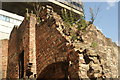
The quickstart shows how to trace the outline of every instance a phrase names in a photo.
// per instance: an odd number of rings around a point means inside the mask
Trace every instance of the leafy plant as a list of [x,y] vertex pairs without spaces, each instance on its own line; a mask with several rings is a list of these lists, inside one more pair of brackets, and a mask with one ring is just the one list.
[[[70,30],[66,32],[70,32],[71,40],[74,41],[78,39],[78,36],[76,34],[76,30],[73,29],[78,29],[77,30],[77,31],[81,30],[85,30],[85,29],[88,25],[85,20],[84,17],[85,16],[79,16],[78,18],[78,14],[76,17],[75,13],[71,12],[73,11],[68,11],[65,9],[60,10],[62,11],[62,18],[64,22],[65,28],[63,29],[68,30]],[[78,26],[76,28],[74,25],[74,24]],[[74,27],[75,28],[73,28],[73,27]]]
[[67,27],[72,27],[74,23],[75,24],[78,25],[78,30],[82,30],[86,28],[87,26],[87,22],[86,24],[85,17],[83,16],[79,16],[79,17],[75,15],[76,14],[71,11],[68,12],[66,9],[62,9],[62,18],[65,23],[64,22],[66,28]]
[[78,30],[84,30],[88,25],[84,19],[82,19],[77,23],[78,27]]
[[71,11],[68,11],[65,9],[60,10],[62,11],[62,18],[65,23],[66,25],[66,23],[72,26],[75,22],[76,24],[76,22],[79,18],[74,15],[76,14]]
[[97,42],[92,42],[91,45],[91,47],[97,47],[98,46]]

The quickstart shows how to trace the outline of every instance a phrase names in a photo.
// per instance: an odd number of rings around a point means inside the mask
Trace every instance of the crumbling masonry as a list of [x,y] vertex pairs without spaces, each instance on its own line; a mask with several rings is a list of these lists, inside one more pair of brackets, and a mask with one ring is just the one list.
[[[27,16],[19,27],[15,26],[11,33],[9,42],[8,55],[8,57],[7,78],[15,79],[22,78],[34,78],[39,80],[40,79],[46,79],[50,80],[55,79],[61,79],[65,78],[69,80],[86,79],[94,80],[99,79],[103,80],[105,78],[117,78],[118,76],[118,49],[117,45],[107,38],[98,30],[96,28],[94,25],[90,25],[86,28],[84,32],[82,31],[77,32],[78,36],[82,39],[74,40],[76,41],[71,41],[70,35],[66,35],[64,31],[65,27],[61,17],[54,12],[52,12],[51,15],[52,17],[49,18],[38,24],[36,18],[37,17],[33,14],[29,14],[29,17]],[[77,31],[75,27],[70,29]]]

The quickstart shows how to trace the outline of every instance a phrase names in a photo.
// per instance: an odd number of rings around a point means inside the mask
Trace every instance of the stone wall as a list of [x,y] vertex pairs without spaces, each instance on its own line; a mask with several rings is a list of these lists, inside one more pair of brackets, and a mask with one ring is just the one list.
[[79,67],[78,74],[79,72],[79,77],[84,78],[88,78],[92,80],[92,79],[103,78],[101,79],[106,78],[118,78],[118,46],[114,43],[113,43],[111,39],[107,38],[93,25],[92,24],[88,26],[88,27],[83,30],[77,30],[77,25],[75,25],[68,30],[70,30],[75,31],[73,32],[77,35],[75,40],[73,41],[70,35],[66,35],[72,31],[66,31],[65,33],[65,25],[60,22],[57,23],[60,24],[57,29],[60,31],[60,32],[69,42],[71,44],[74,46],[74,50],[78,52],[79,52]]
[[2,40],[0,40],[0,79],[5,79],[7,75],[7,68],[8,54],[8,40],[6,39]]

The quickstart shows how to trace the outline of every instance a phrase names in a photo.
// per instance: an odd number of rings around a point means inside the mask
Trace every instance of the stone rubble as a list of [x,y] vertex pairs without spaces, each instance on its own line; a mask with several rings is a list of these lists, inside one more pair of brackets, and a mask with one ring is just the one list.
[[[65,34],[65,28],[64,23],[60,16],[58,15],[56,14],[58,13],[53,13],[53,17],[56,21],[57,29],[67,41],[69,41],[68,45],[69,44],[74,46],[74,50],[80,52],[78,53],[79,55],[79,77],[84,78],[97,78],[99,80],[99,78],[118,78],[118,46],[114,43],[110,40],[112,39],[107,38],[102,34],[100,30],[99,30],[92,24],[88,26],[85,30],[85,32],[79,31],[79,35],[77,37],[83,38],[81,39],[84,41],[81,41],[77,40],[72,42],[71,39],[71,38],[68,33],[69,33],[69,29]],[[76,26],[78,25],[74,25],[73,29],[72,27],[71,29],[75,31],[76,33],[77,31]],[[92,46],[93,42],[94,43],[98,44],[96,46]]]

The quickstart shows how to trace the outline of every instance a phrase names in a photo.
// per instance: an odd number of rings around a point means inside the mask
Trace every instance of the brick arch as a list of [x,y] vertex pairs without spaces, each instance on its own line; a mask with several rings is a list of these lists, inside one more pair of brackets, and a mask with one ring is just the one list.
[[38,76],[37,80],[45,80],[43,79],[47,80],[51,80],[55,79],[54,80],[61,79],[65,78],[64,79],[66,78],[67,80],[68,76],[68,72],[69,62],[67,61],[63,61],[59,62],[53,63],[49,65],[46,65],[48,66],[43,69],[45,70],[42,70],[42,71]]
[[43,70],[49,65],[54,63],[67,61],[68,59],[67,54],[68,56],[68,47],[66,45],[67,41],[68,42],[55,27],[55,25],[48,22],[44,23],[46,24],[38,25],[36,27],[36,61],[37,65],[36,63],[37,69],[37,76],[40,75],[40,74],[42,71]]
[[61,62],[65,63],[66,62],[67,64],[68,61],[66,57],[60,58],[62,57],[58,57],[56,62],[55,60],[51,55],[51,59],[49,59],[49,58],[42,62],[40,63],[42,64],[38,64],[38,59],[37,62],[37,75],[40,75],[45,68],[50,65],[57,63],[63,63]]
[[[69,77],[72,78],[78,78],[78,72],[77,74],[78,69],[78,63],[77,65],[78,61],[77,62],[78,58],[78,53],[74,50],[74,46],[70,44],[67,44],[68,42],[65,38],[56,28],[56,26],[54,22],[51,23],[50,21],[46,21],[46,23],[45,21],[43,25],[42,23],[38,25],[36,25],[36,61],[37,65],[36,63],[37,71],[37,77],[39,78],[42,72],[43,73],[45,69],[46,72],[46,68],[53,65],[51,65],[51,64],[67,61],[72,61],[73,66],[69,67]],[[74,67],[77,68],[77,69],[74,69]]]

